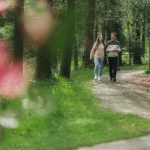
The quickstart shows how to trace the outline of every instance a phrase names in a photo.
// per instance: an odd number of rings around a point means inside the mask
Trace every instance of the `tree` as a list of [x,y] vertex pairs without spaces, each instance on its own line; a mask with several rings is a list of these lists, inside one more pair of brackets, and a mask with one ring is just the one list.
[[95,13],[95,0],[88,0],[88,9],[86,21],[85,32],[85,49],[83,59],[83,65],[84,67],[88,67],[91,66],[90,55],[90,51],[93,45],[94,39],[94,29]]
[[77,70],[78,68],[78,52],[76,42],[76,38],[75,36],[74,41],[73,53],[74,59],[74,70]]
[[134,36],[135,34],[134,39],[134,51],[133,60],[134,64],[142,64],[141,55],[142,57],[142,44],[141,37],[142,21],[142,17],[143,16],[139,15],[139,11],[141,7],[141,5],[138,0],[136,1],[138,2],[133,3],[132,7],[133,9],[133,18],[134,32]]
[[[36,66],[36,79],[49,79],[52,75],[52,65],[51,58],[52,60],[51,56],[52,58],[51,51],[51,35],[48,36],[50,37],[47,37],[45,42],[39,45],[37,51]],[[47,0],[48,3],[49,13],[53,13],[52,12],[53,1],[51,0]]]
[[50,47],[48,43],[48,39],[45,43],[38,47],[37,51],[36,66],[36,79],[47,79],[51,77],[52,76],[51,63],[51,58]]
[[23,14],[24,8],[24,0],[17,0],[17,4],[15,12],[15,18],[14,33],[14,56],[15,60],[19,60],[21,64],[20,65],[22,72],[23,70],[23,50],[24,46],[23,42],[24,44],[23,40],[24,41],[22,29],[22,21],[21,19],[23,18],[21,18]]
[[67,0],[67,10],[65,26],[65,38],[63,51],[62,56],[61,66],[60,71],[60,75],[64,77],[68,78],[70,77],[71,63],[73,48],[74,43],[75,27],[75,18],[74,14],[75,2],[74,0]]
[[134,0],[128,0],[126,1],[120,0],[122,5],[122,11],[126,17],[124,17],[123,23],[124,21],[126,25],[125,28],[127,28],[127,34],[126,36],[128,40],[129,59],[131,65],[131,60],[133,54],[133,63],[136,64],[142,64],[142,57],[144,57],[146,50],[145,44],[146,40],[146,30],[147,20],[148,8],[150,1],[142,1],[138,0],[132,1]]
[[87,2],[86,2],[83,0],[76,0],[75,3],[75,31],[74,48],[73,53],[74,63],[74,67],[75,71],[79,66],[80,68],[79,63],[79,59],[81,58],[82,60],[83,56],[85,43],[85,23],[87,15]]

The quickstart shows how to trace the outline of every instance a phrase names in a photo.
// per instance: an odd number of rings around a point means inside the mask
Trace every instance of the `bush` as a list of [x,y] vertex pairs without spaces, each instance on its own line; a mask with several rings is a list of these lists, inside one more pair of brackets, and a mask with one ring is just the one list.
[[150,74],[150,70],[146,70],[145,73],[146,74]]

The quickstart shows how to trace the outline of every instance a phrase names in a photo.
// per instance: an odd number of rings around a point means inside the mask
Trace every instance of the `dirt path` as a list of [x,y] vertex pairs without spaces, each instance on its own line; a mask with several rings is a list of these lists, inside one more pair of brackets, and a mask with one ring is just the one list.
[[146,137],[135,138],[127,140],[122,140],[120,141],[107,143],[96,145],[92,147],[79,148],[78,150],[150,150],[150,136],[144,136]]
[[[128,81],[132,81],[133,76],[137,74],[141,74],[143,72],[139,71],[122,71],[118,73],[117,77],[117,81],[116,83],[109,81],[109,77],[108,76],[104,76],[102,80],[103,81],[94,81],[93,86],[93,91],[96,97],[100,99],[103,107],[108,108],[114,111],[125,113],[130,113],[138,115],[142,117],[149,118],[150,118],[150,87],[149,89],[138,85],[136,85]],[[78,150],[150,150],[150,136],[144,136],[146,137],[142,137],[125,140],[101,144],[96,145],[91,147],[85,147],[77,149]]]
[[104,76],[102,80],[103,81],[94,81],[93,87],[93,91],[96,96],[96,97],[100,99],[102,103],[102,106],[106,108],[109,108],[114,111],[126,113],[132,113],[141,116],[141,117],[150,118],[150,89],[137,85],[127,82],[131,80],[132,80],[133,75],[140,74],[143,72],[139,71],[135,71],[129,70],[131,71],[122,71],[117,74],[117,81],[116,83],[109,81],[109,77],[108,76]]

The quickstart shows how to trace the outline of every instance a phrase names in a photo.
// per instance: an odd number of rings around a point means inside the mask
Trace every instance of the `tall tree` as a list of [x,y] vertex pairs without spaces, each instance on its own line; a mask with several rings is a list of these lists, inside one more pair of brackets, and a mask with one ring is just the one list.
[[132,6],[133,10],[133,17],[134,33],[134,45],[133,50],[134,48],[133,60],[134,64],[142,64],[142,59],[141,61],[142,53],[142,43],[141,39],[142,19],[142,15],[139,15],[140,12],[138,11],[141,10],[141,4],[139,0],[138,0],[134,3],[133,4]]
[[148,43],[148,54],[149,64],[149,68],[148,68],[150,72],[150,25],[149,27],[150,21],[150,17],[149,12],[150,14],[150,8],[149,10],[150,6],[150,1],[146,1],[145,4],[144,10],[145,12],[145,16],[146,30],[146,34],[145,35],[147,39]]
[[21,64],[20,65],[22,72],[23,70],[23,52],[24,44],[23,40],[24,41],[22,29],[22,18],[21,18],[23,14],[24,8],[24,0],[17,0],[17,3],[15,13],[15,18],[14,33],[14,56],[15,60],[19,60]]
[[[51,77],[52,75],[52,65],[51,58],[52,60],[51,56],[52,58],[51,51],[51,35],[49,35],[49,36],[44,43],[40,44],[38,47],[37,52],[36,67],[36,79],[47,79]],[[47,0],[48,5],[48,9],[49,13],[54,13],[52,12],[53,0]]]
[[[77,41],[77,34],[76,34],[78,30],[77,25],[77,18],[78,16],[77,15],[76,8],[74,8],[74,14],[75,12],[74,17],[74,21],[75,19],[74,26],[74,40],[73,53],[74,66],[74,70],[77,70],[78,68],[78,54]],[[77,6],[77,3],[76,4]]]
[[46,42],[38,47],[37,51],[36,66],[37,64],[36,69],[36,79],[47,79],[51,77],[52,75],[51,64],[51,60],[50,47],[48,43],[49,41],[48,39]]
[[69,78],[70,77],[71,63],[73,48],[74,43],[75,27],[75,13],[74,15],[75,1],[73,0],[67,0],[67,12],[66,16],[65,31],[65,38],[63,51],[62,56],[61,66],[60,70],[60,74],[61,76]]
[[[136,64],[140,64],[142,63],[142,59],[140,58],[144,57],[146,50],[145,41],[146,43],[146,30],[148,11],[150,1],[148,0],[149,1],[131,0],[125,0],[127,1],[120,0],[122,4],[122,9],[125,16],[127,13],[127,17],[124,17],[124,22],[126,22],[126,26],[127,30],[128,31],[126,36],[128,40],[128,45],[129,55],[130,65],[131,63],[131,59],[133,55],[133,63]],[[126,32],[125,29],[124,31]]]
[[85,24],[86,18],[85,20],[87,13],[87,2],[84,1],[86,0],[76,0],[75,3],[75,33],[74,48],[73,54],[74,62],[74,69],[76,70],[79,66],[78,59],[83,57],[84,46],[85,40]]
[[86,29],[85,34],[85,49],[83,59],[83,66],[85,67],[89,67],[91,65],[90,56],[90,51],[92,47],[94,40],[94,29],[95,13],[95,0],[89,0],[87,1],[88,5],[86,6],[88,6],[86,22],[85,31]]
[[146,49],[145,45],[146,37],[146,16],[145,12],[146,13],[144,8],[142,16],[142,56],[144,56],[145,52],[145,47]]
[[78,68],[78,52],[76,40],[76,36],[74,39],[74,47],[73,51],[74,61],[74,70],[77,70]]
[[129,64],[131,65],[133,62],[134,45],[135,45],[133,41],[135,40],[133,40],[134,38],[134,32],[133,27],[134,29],[133,18],[132,7],[134,2],[131,0],[123,1],[125,0],[120,0],[121,8],[123,16],[127,16],[126,17],[122,17],[122,23],[124,27],[122,28],[127,29],[123,31],[126,37],[126,45],[127,51],[129,55]]

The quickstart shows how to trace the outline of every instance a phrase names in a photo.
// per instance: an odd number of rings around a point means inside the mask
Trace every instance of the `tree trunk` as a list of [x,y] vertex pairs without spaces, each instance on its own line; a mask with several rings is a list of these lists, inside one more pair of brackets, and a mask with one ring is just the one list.
[[[36,66],[36,72],[35,76],[37,80],[44,79],[49,79],[52,75],[52,65],[51,58],[52,60],[51,56],[52,58],[51,51],[51,47],[50,43],[51,41],[51,37],[48,37],[46,41],[39,46],[37,50]],[[47,0],[49,7],[49,12],[51,12],[51,8],[53,5],[53,1],[51,0]]]
[[96,39],[99,33],[98,32],[99,30],[98,21],[96,21],[95,30],[95,39]]
[[74,70],[77,70],[78,68],[78,52],[76,44],[76,37],[74,40]]
[[60,73],[61,76],[68,78],[70,77],[71,66],[71,62],[73,49],[74,42],[75,28],[75,16],[74,12],[75,8],[75,1],[73,0],[67,0],[67,14],[66,19],[65,32],[66,30],[65,37],[65,43],[63,51],[61,64]]
[[[106,42],[106,28],[105,19],[103,22],[102,29],[102,33],[104,41]],[[108,65],[107,60],[107,54],[105,50],[104,60],[104,64]]]
[[47,43],[46,41],[46,44],[44,44],[38,47],[37,51],[36,66],[36,75],[35,73],[36,79],[40,80],[38,79],[48,79],[52,76],[51,63],[51,52],[50,48]]
[[133,64],[132,63],[132,56],[131,43],[131,31],[129,22],[127,22],[127,26],[128,36],[128,45],[129,59],[129,65]]
[[146,23],[145,14],[145,10],[144,13],[143,17],[142,30],[142,56],[144,56],[145,52],[145,37],[146,27]]
[[83,65],[84,67],[88,67],[91,66],[90,53],[90,51],[93,45],[94,41],[94,28],[95,12],[95,0],[88,0],[88,12],[86,20],[86,29],[85,33],[86,31],[85,36],[85,49],[83,59]]
[[18,61],[19,60],[21,69],[22,71],[22,75],[23,73],[23,57],[24,41],[22,29],[22,22],[21,18],[23,14],[24,8],[24,0],[17,0],[17,6],[15,12],[15,18],[14,33],[14,55],[15,61]]
[[141,29],[139,22],[136,22],[135,25],[135,36],[136,44],[135,42],[134,56],[133,58],[134,64],[138,65],[137,64],[139,65],[142,64],[141,55],[141,38],[140,40],[141,32],[140,28]]
[[150,35],[148,38],[149,51],[149,71],[150,69]]

